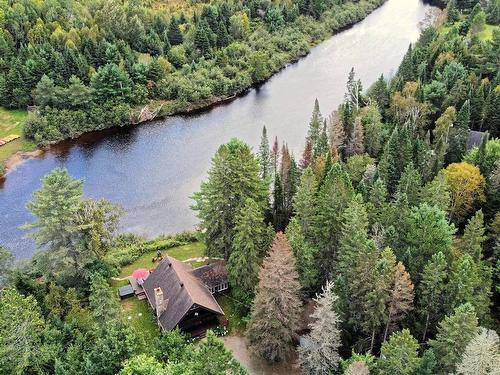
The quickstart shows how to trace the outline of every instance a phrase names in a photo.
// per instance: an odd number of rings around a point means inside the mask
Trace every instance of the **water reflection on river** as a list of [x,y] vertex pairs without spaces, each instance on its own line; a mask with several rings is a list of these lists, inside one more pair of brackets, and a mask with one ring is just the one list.
[[366,88],[382,74],[391,75],[399,64],[410,42],[415,42],[419,34],[419,24],[432,7],[425,5],[419,0],[389,0],[386,4],[374,12],[363,21],[314,48],[307,57],[283,70],[264,85],[229,103],[195,115],[172,117],[138,127],[88,136],[60,146],[38,158],[26,162],[9,173],[0,191],[0,244],[10,248],[19,259],[31,256],[35,248],[32,241],[24,238],[19,226],[32,220],[24,205],[40,184],[40,179],[54,167],[66,167],[72,176],[85,179],[85,194],[91,197],[108,199],[122,205],[127,211],[121,223],[121,230],[150,236],[190,229],[196,225],[197,219],[190,209],[192,193],[198,189],[210,165],[210,160],[220,144],[236,136],[257,148],[262,126],[266,124],[270,138],[278,137],[287,141],[290,148],[298,155],[301,151],[314,99],[318,97],[323,114],[332,111],[343,99],[346,78],[352,66]]

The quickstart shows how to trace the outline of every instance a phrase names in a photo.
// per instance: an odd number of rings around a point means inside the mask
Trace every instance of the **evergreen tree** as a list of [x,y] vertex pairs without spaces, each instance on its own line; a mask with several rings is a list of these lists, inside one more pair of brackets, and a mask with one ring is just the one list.
[[319,106],[319,102],[318,99],[315,99],[314,107],[309,124],[309,128],[308,132],[307,139],[311,142],[313,150],[316,148],[316,145],[320,137],[323,121]]
[[131,82],[127,72],[113,63],[107,64],[99,68],[96,74],[92,77],[91,84],[94,98],[96,102],[104,102],[112,99],[125,100],[129,98],[131,91]]
[[403,237],[401,244],[395,243],[394,248],[406,249],[398,254],[398,259],[402,260],[407,268],[411,276],[414,283],[418,284],[427,259],[431,258],[434,253],[441,252],[448,257],[451,253],[451,246],[455,230],[455,226],[449,224],[443,212],[435,207],[429,207],[426,203],[412,209],[409,218],[408,227],[399,225],[397,229]]
[[330,151],[329,150],[330,148],[328,142],[328,138],[326,130],[326,121],[325,121],[321,131],[313,149],[313,159],[315,160],[320,156],[325,154]]
[[387,206],[387,197],[388,193],[383,179],[377,178],[372,187],[370,193],[367,206],[370,224],[373,225],[376,223],[382,223],[382,217],[386,214]]
[[379,169],[380,175],[386,183],[389,193],[393,194],[396,190],[397,184],[407,164],[408,164],[412,161],[413,149],[411,140],[407,128],[399,129],[395,127],[384,148],[382,156],[379,163]]
[[450,131],[449,148],[447,156],[447,163],[453,163],[460,162],[463,158],[466,151],[466,145],[468,137],[469,130],[470,116],[470,101],[466,100],[458,112],[456,119],[455,124]]
[[230,281],[235,299],[241,303],[240,309],[245,312],[251,304],[254,294],[254,288],[257,283],[260,260],[264,252],[264,249],[267,244],[266,237],[267,233],[262,212],[256,202],[249,198],[245,201],[245,205],[237,216],[231,252],[227,265]]
[[265,125],[262,130],[261,142],[260,144],[258,158],[259,156],[260,168],[260,175],[262,179],[266,180],[270,178],[272,174],[271,165],[271,154],[269,142],[267,134],[267,130]]
[[406,194],[407,199],[410,206],[418,205],[419,201],[419,195],[422,184],[422,179],[420,173],[414,168],[413,163],[409,163],[405,168],[398,183],[397,188],[397,194]]
[[174,16],[174,18],[172,18],[169,25],[168,34],[168,38],[170,45],[174,46],[177,45],[182,44],[183,40],[183,37],[181,32],[179,28],[179,25],[177,20]]
[[298,276],[295,266],[295,261],[288,241],[282,233],[277,233],[268,255],[264,260],[259,275],[259,283],[248,326],[247,335],[250,351],[269,361],[282,361],[288,358],[293,349],[293,340],[299,321],[301,303],[298,294],[300,287]]
[[334,292],[334,287],[333,283],[327,281],[326,285],[322,289],[322,293],[315,298],[317,305],[311,317],[315,320],[310,324],[311,332],[303,339],[307,344],[299,347],[299,363],[304,374],[329,374],[337,370],[340,359],[338,350],[341,345],[341,340],[340,319],[335,310],[336,302],[338,298]]
[[404,329],[391,335],[390,339],[382,344],[380,357],[376,364],[377,373],[380,374],[403,375],[413,375],[420,366],[422,360],[418,356],[419,345],[417,340],[413,337],[408,329]]
[[484,216],[482,210],[478,210],[472,218],[468,222],[465,228],[460,244],[460,249],[462,254],[468,254],[472,257],[475,262],[479,262],[482,258],[482,253],[483,251],[482,246],[484,241],[486,240],[484,222]]
[[94,273],[91,278],[89,302],[89,306],[92,312],[94,319],[101,324],[105,324],[118,319],[120,315],[120,309],[116,293],[111,288],[108,283],[102,275],[98,273]]
[[293,205],[295,216],[301,227],[303,234],[307,237],[309,237],[316,213],[316,206],[317,184],[315,176],[311,168],[306,168],[303,173],[296,193],[293,198]]
[[491,280],[492,274],[491,267],[481,262],[476,262],[470,255],[466,254],[457,260],[453,267],[448,287],[448,294],[449,304],[451,308],[467,302],[474,306],[476,314],[481,321],[488,318],[490,302],[491,288]]
[[423,352],[421,363],[419,368],[415,371],[415,375],[434,375],[435,373],[436,359],[434,353],[432,349],[428,349]]
[[443,170],[436,175],[434,179],[423,186],[420,193],[420,199],[421,203],[425,203],[430,206],[434,206],[447,213],[449,209],[451,202],[451,198],[445,175]]
[[212,160],[212,166],[208,173],[208,180],[201,185],[201,190],[194,195],[195,202],[194,209],[198,211],[198,215],[201,220],[201,226],[206,229],[205,240],[207,247],[207,256],[222,256],[229,260],[233,240],[236,217],[245,203],[247,198],[253,199],[261,210],[265,209],[268,189],[259,176],[259,164],[251,152],[250,147],[237,139],[233,139],[228,143],[221,146]]
[[302,291],[309,294],[316,289],[318,276],[316,261],[317,255],[317,250],[306,237],[300,224],[297,217],[293,217],[286,228],[286,235],[289,240],[296,262],[296,266],[299,276],[299,280],[302,287]]
[[467,345],[460,361],[457,366],[457,375],[496,375],[500,374],[500,342],[498,334],[494,331],[481,327],[476,334]]
[[442,318],[443,306],[445,297],[448,269],[446,259],[442,251],[432,255],[432,257],[425,266],[422,275],[422,279],[419,288],[419,312],[423,315],[425,320],[422,337],[422,342],[426,341],[427,335],[430,328],[434,326],[434,324]]
[[348,78],[346,89],[345,99],[344,100],[352,111],[358,111],[362,104],[362,93],[363,89],[360,80],[356,80],[354,68],[351,68]]
[[8,288],[1,291],[0,296],[0,372],[4,374],[12,374],[43,373],[44,357],[44,345],[42,339],[45,323],[39,307],[36,300],[33,296],[24,296],[18,293],[15,289]]
[[438,373],[442,374],[446,374],[454,371],[456,366],[459,362],[461,356],[467,345],[477,332],[478,325],[476,315],[473,306],[467,303],[459,306],[454,310],[453,314],[446,317],[439,323],[437,335],[435,339],[429,341],[429,344],[435,353],[438,365]]
[[389,101],[389,93],[386,80],[382,74],[377,81],[373,84],[368,93],[369,97],[376,101],[379,111],[383,112],[388,105]]
[[318,193],[316,214],[311,229],[315,244],[320,251],[318,262],[320,273],[320,282],[324,282],[330,275],[333,270],[333,264],[337,253],[342,221],[342,216],[344,211],[353,197],[354,193],[350,179],[339,163],[335,163],[326,176],[325,180]]

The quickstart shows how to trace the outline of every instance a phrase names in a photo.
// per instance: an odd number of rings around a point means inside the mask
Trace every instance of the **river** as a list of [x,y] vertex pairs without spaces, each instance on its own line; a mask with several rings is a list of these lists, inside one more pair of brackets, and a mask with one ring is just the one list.
[[0,188],[0,244],[11,250],[17,258],[28,258],[34,253],[34,244],[19,227],[33,219],[25,207],[33,192],[40,187],[40,179],[55,167],[66,167],[73,177],[85,179],[85,194],[90,197],[108,199],[123,206],[125,211],[119,230],[132,232],[150,237],[194,228],[197,222],[194,212],[190,210],[192,192],[197,191],[210,166],[211,159],[219,145],[236,136],[257,149],[263,124],[267,126],[269,138],[279,137],[280,142],[285,140],[296,155],[301,153],[314,100],[318,98],[322,112],[327,115],[342,102],[348,71],[353,67],[366,88],[383,73],[386,77],[394,74],[409,44],[417,40],[420,30],[419,24],[433,7],[416,0],[389,0],[360,23],[315,47],[308,56],[282,70],[262,86],[231,102],[194,115],[176,116],[135,127],[92,134],[54,147],[41,156],[22,163],[9,173]]

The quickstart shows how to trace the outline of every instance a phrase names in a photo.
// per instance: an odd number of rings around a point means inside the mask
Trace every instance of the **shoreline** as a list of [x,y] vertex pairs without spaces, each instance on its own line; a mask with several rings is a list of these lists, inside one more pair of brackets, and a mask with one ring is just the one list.
[[[300,60],[309,55],[312,49],[333,37],[351,28],[364,20],[371,14],[382,7],[388,0],[382,0],[380,4],[367,12],[361,19],[346,25],[336,30],[327,37],[317,42],[312,44],[306,52],[292,59],[274,71],[266,78],[228,96],[222,97],[215,97],[196,103],[188,104],[185,108],[179,109],[178,104],[162,112],[162,106],[168,102],[157,102],[156,108],[154,102],[144,105],[140,108],[131,109],[129,123],[120,127],[116,126],[94,131],[85,132],[74,138],[69,138],[47,146],[39,147],[33,151],[17,151],[6,159],[3,163],[5,167],[5,173],[0,176],[0,184],[6,180],[8,173],[12,171],[24,162],[38,157],[49,151],[51,147],[67,143],[74,142],[83,137],[96,133],[100,133],[114,129],[127,128],[143,125],[150,122],[167,118],[173,116],[187,116],[205,112],[222,105],[228,104],[237,99],[244,96],[254,89],[257,89],[265,84],[279,73],[291,65],[297,64]],[[158,111],[152,116],[146,116],[144,119],[138,118],[144,110]]]

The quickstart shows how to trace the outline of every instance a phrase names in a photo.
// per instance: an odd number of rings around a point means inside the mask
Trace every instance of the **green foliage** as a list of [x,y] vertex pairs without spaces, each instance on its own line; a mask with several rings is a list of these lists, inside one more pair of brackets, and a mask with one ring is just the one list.
[[244,313],[248,311],[254,296],[254,290],[258,280],[259,265],[268,245],[266,228],[264,224],[264,217],[262,212],[257,203],[250,198],[248,198],[236,218],[232,247],[227,266],[230,282],[232,287],[233,295],[240,303],[239,307]]
[[236,139],[232,139],[229,143],[221,146],[212,160],[212,166],[208,174],[208,180],[202,184],[200,191],[194,195],[195,202],[194,209],[198,211],[198,215],[201,220],[201,226],[206,230],[205,235],[208,256],[222,256],[229,260],[233,242],[236,219],[248,198],[252,199],[260,211],[265,209],[267,198],[267,185],[259,178],[259,166],[258,162],[252,153],[249,146]]
[[407,375],[412,375],[420,366],[421,360],[418,356],[419,345],[417,340],[412,336],[409,330],[403,328],[403,330],[395,333],[385,342],[382,345],[380,357],[376,364],[376,369],[377,373],[382,374]]
[[439,374],[445,374],[454,371],[455,367],[458,363],[460,357],[468,343],[473,337],[477,331],[477,318],[473,307],[469,304],[465,304],[457,307],[452,314],[446,317],[439,324],[438,331],[435,339],[429,341],[430,346],[435,353],[438,365],[437,369]]

